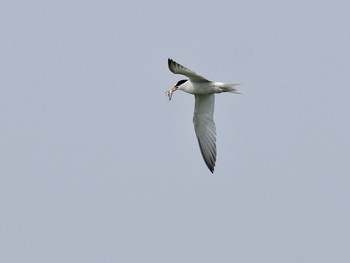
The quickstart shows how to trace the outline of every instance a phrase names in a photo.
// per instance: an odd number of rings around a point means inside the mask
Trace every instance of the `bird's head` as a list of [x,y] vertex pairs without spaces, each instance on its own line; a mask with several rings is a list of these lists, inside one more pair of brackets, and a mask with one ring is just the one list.
[[184,79],[186,80],[181,80],[176,83],[171,89],[166,92],[167,96],[168,94],[169,100],[171,100],[172,96],[173,93],[177,90],[182,90],[184,88],[188,81],[188,79]]

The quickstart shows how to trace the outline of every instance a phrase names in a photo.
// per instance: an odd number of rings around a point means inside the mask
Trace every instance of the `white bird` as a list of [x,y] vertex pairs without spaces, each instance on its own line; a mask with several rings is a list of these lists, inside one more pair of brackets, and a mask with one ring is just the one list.
[[212,82],[181,65],[169,58],[168,61],[168,66],[171,72],[175,74],[180,74],[190,78],[188,79],[178,81],[171,89],[166,92],[170,101],[175,90],[181,90],[191,94],[195,95],[195,103],[193,121],[196,135],[203,158],[209,170],[213,173],[216,161],[216,127],[213,119],[215,99],[215,93],[230,92],[239,94],[236,88],[237,84],[229,84],[218,82]]

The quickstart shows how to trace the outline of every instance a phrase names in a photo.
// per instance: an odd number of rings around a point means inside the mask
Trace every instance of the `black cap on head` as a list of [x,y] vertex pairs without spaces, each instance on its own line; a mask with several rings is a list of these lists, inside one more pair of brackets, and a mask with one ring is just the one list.
[[174,86],[177,87],[188,81],[188,79],[184,80],[182,80],[178,81],[176,85]]

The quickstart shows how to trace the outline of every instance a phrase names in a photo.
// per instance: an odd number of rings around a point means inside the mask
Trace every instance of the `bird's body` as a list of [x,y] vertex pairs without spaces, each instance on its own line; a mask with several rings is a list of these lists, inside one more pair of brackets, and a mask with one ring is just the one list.
[[212,81],[204,82],[196,82],[188,81],[180,86],[178,89],[194,95],[207,95],[216,93],[229,92],[237,92],[237,91],[234,86],[238,84],[227,84],[219,82],[210,82]]
[[195,95],[195,106],[193,119],[195,131],[203,158],[209,170],[213,173],[216,161],[216,127],[213,119],[215,100],[215,93],[229,92],[234,93],[239,93],[235,87],[237,84],[229,84],[218,82],[212,82],[190,70],[170,59],[168,59],[168,66],[171,72],[175,74],[181,74],[186,76],[190,79],[185,80],[181,80],[172,88],[166,92],[169,97],[169,100],[171,100],[173,92],[177,90],[181,90],[191,94]]

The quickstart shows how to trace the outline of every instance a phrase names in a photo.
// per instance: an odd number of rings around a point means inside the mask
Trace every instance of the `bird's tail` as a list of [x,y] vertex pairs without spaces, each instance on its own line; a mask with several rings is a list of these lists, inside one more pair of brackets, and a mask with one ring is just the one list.
[[239,94],[240,94],[242,93],[238,91],[236,87],[239,85],[240,85],[240,83],[236,84],[229,84],[225,83],[215,82],[215,86],[219,87],[222,93],[223,92],[229,92]]

